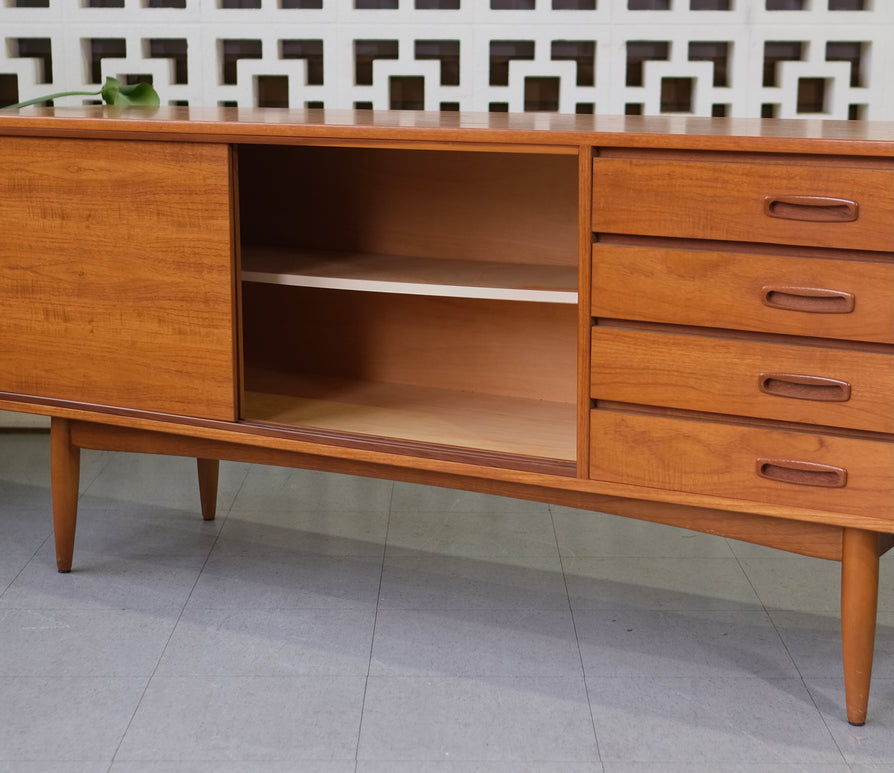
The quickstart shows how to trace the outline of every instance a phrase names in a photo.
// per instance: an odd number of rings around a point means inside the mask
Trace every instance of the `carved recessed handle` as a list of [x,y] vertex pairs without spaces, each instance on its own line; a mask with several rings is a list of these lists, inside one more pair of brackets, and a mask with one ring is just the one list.
[[851,313],[855,306],[855,296],[851,293],[844,291],[830,289],[797,287],[781,285],[768,285],[761,288],[761,298],[763,304],[775,309],[813,313],[840,314]]
[[759,387],[760,391],[770,395],[795,399],[800,399],[827,402],[845,402],[850,399],[851,391],[851,386],[848,382],[831,378],[797,374],[775,373],[760,373],[759,378]]
[[846,468],[796,460],[785,459],[757,458],[756,463],[756,470],[758,477],[777,482],[818,487],[841,488],[846,486],[848,474]]
[[765,215],[775,218],[823,223],[851,222],[858,219],[859,204],[852,200],[831,197],[800,195],[767,195],[763,201],[763,210]]

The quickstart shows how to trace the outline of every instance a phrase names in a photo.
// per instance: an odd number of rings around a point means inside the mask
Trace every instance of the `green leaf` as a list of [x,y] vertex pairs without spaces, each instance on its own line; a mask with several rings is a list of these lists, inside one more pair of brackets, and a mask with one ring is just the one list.
[[107,77],[103,88],[97,92],[85,92],[79,91],[61,92],[28,100],[0,108],[1,109],[15,109],[67,96],[93,96],[100,95],[107,104],[122,106],[139,106],[156,107],[160,105],[160,98],[150,83],[141,83],[130,85],[122,85],[116,78]]
[[108,105],[130,106],[143,106],[156,107],[160,105],[160,98],[151,84],[143,82],[131,85],[122,85],[116,78],[107,77],[104,85],[100,92],[103,99]]

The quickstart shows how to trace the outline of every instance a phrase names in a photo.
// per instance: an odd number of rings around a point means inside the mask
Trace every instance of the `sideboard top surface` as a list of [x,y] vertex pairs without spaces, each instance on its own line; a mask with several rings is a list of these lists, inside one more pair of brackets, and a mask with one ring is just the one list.
[[39,135],[218,142],[295,143],[318,140],[504,144],[552,147],[588,145],[667,149],[796,153],[846,153],[850,155],[894,156],[894,122],[837,121],[818,119],[795,119],[708,118],[685,115],[659,116],[616,116],[543,113],[486,113],[302,109],[254,109],[203,107],[119,108],[104,106],[37,108],[0,112],[0,135]]

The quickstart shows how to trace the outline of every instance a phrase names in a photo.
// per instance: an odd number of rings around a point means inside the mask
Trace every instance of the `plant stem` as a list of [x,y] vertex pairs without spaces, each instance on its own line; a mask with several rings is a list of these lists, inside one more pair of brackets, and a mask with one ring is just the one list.
[[63,97],[74,96],[97,96],[101,94],[101,90],[96,92],[72,91],[55,93],[50,95],[43,96],[6,106],[0,109],[9,109],[20,108],[47,101]]

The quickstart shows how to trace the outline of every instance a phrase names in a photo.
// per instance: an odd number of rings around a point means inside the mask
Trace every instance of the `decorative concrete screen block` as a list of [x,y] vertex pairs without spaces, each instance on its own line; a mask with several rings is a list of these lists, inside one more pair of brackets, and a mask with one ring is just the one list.
[[551,111],[556,112],[888,119],[894,118],[894,89],[885,86],[885,74],[894,72],[894,3],[889,0],[0,0],[0,105],[62,90],[97,90],[107,75],[127,81],[150,80],[169,104],[496,111]]

